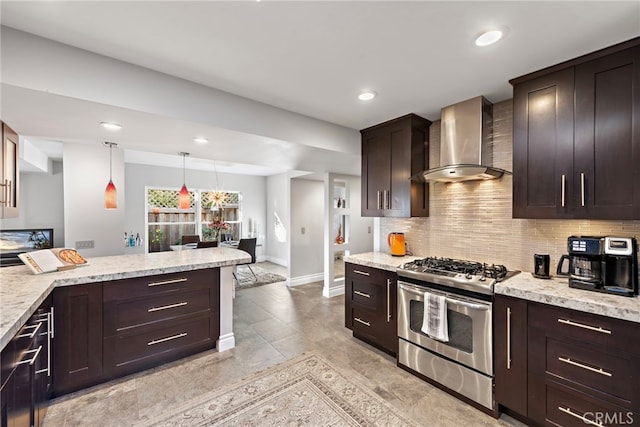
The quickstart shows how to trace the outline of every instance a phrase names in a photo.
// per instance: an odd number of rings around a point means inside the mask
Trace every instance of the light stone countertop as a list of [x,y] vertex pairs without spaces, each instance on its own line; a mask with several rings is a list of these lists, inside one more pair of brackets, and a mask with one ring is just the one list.
[[163,252],[87,258],[88,265],[65,271],[34,275],[26,265],[0,268],[0,351],[4,348],[55,287],[91,283],[137,277],[228,266],[251,261],[250,257],[246,252],[230,248],[207,248],[195,250]]
[[549,279],[540,279],[533,277],[531,273],[523,272],[495,285],[495,293],[527,300],[576,310],[599,315],[640,323],[640,297],[628,297],[572,288],[568,287],[568,278],[553,277]]
[[425,258],[420,256],[412,256],[408,255],[401,257],[397,256],[393,256],[388,253],[382,252],[367,252],[369,253],[364,253],[345,256],[343,261],[356,264],[390,271],[394,271],[404,263],[412,261],[416,259]]
[[[495,284],[495,293],[519,298],[527,300],[625,320],[640,323],[640,297],[626,297],[584,290],[569,288],[567,278],[537,279],[527,272],[522,272],[506,280]],[[343,261],[390,271],[394,271],[402,264],[422,257],[413,256],[395,257],[383,252],[371,252],[346,256]]]

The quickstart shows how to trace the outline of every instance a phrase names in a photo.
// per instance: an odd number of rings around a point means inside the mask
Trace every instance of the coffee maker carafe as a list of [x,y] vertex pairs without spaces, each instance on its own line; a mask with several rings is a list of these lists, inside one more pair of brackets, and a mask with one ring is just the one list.
[[570,236],[568,240],[569,278],[569,287],[628,296],[638,295],[638,274],[637,243],[635,238]]

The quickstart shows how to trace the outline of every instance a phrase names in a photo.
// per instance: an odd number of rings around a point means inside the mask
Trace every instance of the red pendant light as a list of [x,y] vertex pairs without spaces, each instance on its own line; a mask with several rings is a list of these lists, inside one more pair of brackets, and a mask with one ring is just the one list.
[[104,145],[109,147],[110,153],[110,179],[106,187],[105,192],[105,209],[117,209],[117,193],[116,188],[112,180],[112,148],[118,145],[117,143],[109,142],[104,142]]
[[185,152],[179,152],[183,157],[183,185],[179,193],[179,209],[190,209],[191,207],[190,195],[189,191],[186,186],[186,175],[185,160],[189,153]]

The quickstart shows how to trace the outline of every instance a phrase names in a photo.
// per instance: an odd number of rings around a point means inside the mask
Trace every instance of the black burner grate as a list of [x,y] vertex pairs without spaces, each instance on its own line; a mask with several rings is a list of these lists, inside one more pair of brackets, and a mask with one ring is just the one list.
[[465,276],[479,276],[493,279],[499,281],[505,278],[507,274],[507,269],[504,265],[488,264],[471,261],[448,258],[427,257],[427,258],[416,260],[406,265],[405,268],[413,270],[443,275],[465,274]]

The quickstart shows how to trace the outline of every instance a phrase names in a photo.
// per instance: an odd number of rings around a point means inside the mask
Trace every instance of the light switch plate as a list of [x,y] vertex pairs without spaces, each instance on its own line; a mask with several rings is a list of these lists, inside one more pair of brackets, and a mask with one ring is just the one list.
[[75,244],[75,249],[91,249],[95,247],[94,240],[88,240],[86,241],[76,241]]

